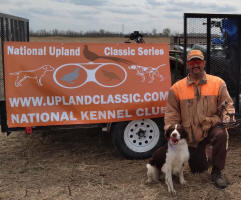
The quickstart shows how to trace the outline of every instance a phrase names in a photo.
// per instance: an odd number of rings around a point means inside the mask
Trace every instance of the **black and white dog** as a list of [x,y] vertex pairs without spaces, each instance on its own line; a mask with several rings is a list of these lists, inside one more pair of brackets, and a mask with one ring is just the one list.
[[165,181],[168,187],[168,191],[172,193],[176,193],[176,192],[173,186],[172,175],[174,174],[179,176],[179,180],[180,184],[185,184],[185,181],[183,173],[184,168],[184,164],[188,162],[189,158],[189,152],[187,142],[187,134],[183,128],[179,125],[175,125],[170,127],[166,132],[166,136],[168,141],[165,145],[156,150],[153,154],[147,165],[146,164],[147,170],[147,176],[148,178],[147,183],[151,183],[153,181],[157,182],[159,179],[162,171],[165,175]]

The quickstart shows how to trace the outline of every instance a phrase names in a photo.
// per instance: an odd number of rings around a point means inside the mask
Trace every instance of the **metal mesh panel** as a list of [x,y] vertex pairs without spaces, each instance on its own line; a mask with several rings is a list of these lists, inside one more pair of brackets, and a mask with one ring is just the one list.
[[186,34],[185,42],[186,50],[189,46],[193,49],[197,49],[202,50],[205,56],[207,63],[206,67],[206,71],[211,74],[216,75],[220,77],[226,82],[229,92],[235,103],[236,111],[240,113],[239,109],[240,82],[240,73],[241,39],[241,15],[210,14],[196,14],[188,13],[184,15],[184,20],[186,23],[186,27],[184,27]]
[[1,45],[0,52],[0,101],[4,100],[5,99],[4,92],[4,78],[3,59],[3,52],[2,54],[3,48],[3,42],[6,41],[29,41],[29,21],[26,19],[10,15],[2,14],[0,12],[0,38],[1,36],[0,45]]
[[0,34],[1,38],[0,42],[1,40],[0,53],[0,100],[4,100],[5,99],[4,96],[4,85],[3,78],[4,80],[3,75],[3,60],[2,56],[3,56],[2,50],[3,42],[5,39],[4,28],[3,17],[0,17]]
[[3,45],[4,41],[29,41],[29,23],[28,19],[26,19],[10,15],[0,13],[0,114],[1,128],[2,132],[6,132],[10,130],[7,126],[6,106],[4,90],[4,69],[3,65],[4,61],[3,52]]
[[206,23],[206,19],[204,18],[189,18],[191,19],[187,19],[188,26],[187,27],[187,36],[188,34],[187,41],[187,47],[193,48],[193,46],[198,49],[203,50],[206,48],[206,35],[207,35],[206,31],[205,26],[202,25]]

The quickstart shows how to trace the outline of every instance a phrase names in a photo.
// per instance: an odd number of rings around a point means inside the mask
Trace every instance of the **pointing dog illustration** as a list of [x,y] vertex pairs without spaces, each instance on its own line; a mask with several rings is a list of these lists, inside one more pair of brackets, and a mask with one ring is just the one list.
[[142,82],[145,82],[146,78],[146,75],[149,80],[148,83],[152,83],[155,79],[155,77],[159,79],[161,80],[159,81],[163,81],[164,79],[163,75],[158,71],[159,68],[166,65],[167,64],[162,64],[158,66],[154,68],[155,67],[148,67],[137,65],[130,65],[128,68],[131,70],[136,70],[136,75],[141,77],[142,78]]
[[43,86],[42,82],[42,78],[44,77],[47,72],[55,70],[53,69],[55,68],[50,65],[45,65],[37,69],[31,70],[21,71],[10,73],[8,74],[16,76],[15,85],[17,87],[18,87],[22,86],[22,82],[27,79],[36,79],[38,86]]

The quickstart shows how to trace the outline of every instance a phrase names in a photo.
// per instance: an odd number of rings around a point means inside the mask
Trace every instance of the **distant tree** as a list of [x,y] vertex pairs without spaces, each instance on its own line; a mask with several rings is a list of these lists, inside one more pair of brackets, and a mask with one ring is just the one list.
[[170,36],[171,34],[171,32],[169,28],[165,28],[164,30],[163,28],[163,36]]
[[53,29],[52,31],[52,35],[55,36],[59,35],[59,31],[57,29]]
[[100,35],[104,35],[105,31],[104,29],[100,29],[99,31]]
[[[105,29],[100,29],[99,31],[95,31],[95,30],[85,32],[81,31],[64,30],[60,30],[53,28],[55,29],[49,30],[43,29],[32,31],[34,30],[30,30],[30,36],[41,37],[53,36],[74,37],[122,37],[127,36],[121,33],[119,33],[103,30]],[[150,37],[159,35],[161,36],[164,34],[160,33],[158,35],[156,29],[152,29],[154,30],[151,32],[146,32],[140,31],[140,34],[144,37]]]
[[157,33],[157,29],[154,28],[152,31],[152,35],[154,35],[154,37]]

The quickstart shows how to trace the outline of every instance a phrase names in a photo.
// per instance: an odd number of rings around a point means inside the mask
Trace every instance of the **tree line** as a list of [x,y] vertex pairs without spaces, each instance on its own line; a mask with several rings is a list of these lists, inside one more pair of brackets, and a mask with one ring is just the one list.
[[[128,34],[106,31],[103,29],[98,30],[100,31],[89,31],[85,32],[81,31],[75,31],[69,30],[65,31],[56,29],[50,30],[48,31],[44,29],[43,29],[35,31],[31,30],[30,31],[30,36],[41,37],[55,36],[70,37],[128,37],[131,33]],[[165,28],[161,33],[158,33],[156,29],[153,29],[152,32],[144,32],[140,31],[140,32],[143,36],[152,37],[161,37],[159,36],[167,37],[171,35],[171,32],[169,28]]]

